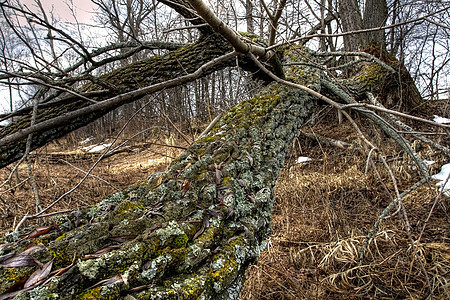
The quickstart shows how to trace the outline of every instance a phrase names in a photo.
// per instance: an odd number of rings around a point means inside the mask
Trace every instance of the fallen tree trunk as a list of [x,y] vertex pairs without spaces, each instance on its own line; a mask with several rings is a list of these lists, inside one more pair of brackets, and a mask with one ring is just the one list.
[[[315,97],[309,93],[277,84],[272,84],[258,96],[243,102],[222,116],[207,135],[198,140],[173,162],[166,172],[151,175],[140,184],[113,195],[93,207],[58,218],[50,226],[33,229],[26,235],[11,234],[0,247],[0,299],[237,299],[247,266],[257,259],[264,248],[270,229],[273,200],[273,189],[283,163],[288,146],[299,129],[314,110]],[[110,90],[120,96],[139,88],[169,81],[178,85],[218,69],[231,65],[234,56],[223,56],[234,51],[220,36],[211,33],[202,37],[199,42],[173,52],[125,67],[100,78],[104,82],[116,88]],[[287,79],[320,92],[343,99],[352,103],[351,95],[360,100],[367,91],[376,92],[383,88],[386,77],[395,73],[378,61],[365,64],[357,75],[346,81],[334,81],[338,86],[330,84],[325,73],[316,65],[300,68],[290,64],[286,75]],[[137,96],[129,96],[111,105],[74,118],[59,127],[52,126],[33,133],[34,148],[88,123],[121,104],[135,100]],[[1,130],[0,155],[2,159],[0,167],[20,158],[23,154],[27,134],[8,143],[6,138],[25,130],[30,124],[28,116]],[[42,109],[37,116],[43,122],[56,114],[68,113],[99,104],[88,104],[84,99],[58,106]],[[301,47],[285,53],[288,60],[310,66],[310,52]],[[256,70],[255,65],[241,58],[240,67]],[[81,91],[98,91],[102,86],[87,85]],[[205,70],[203,65],[218,58],[222,59]],[[172,81],[187,74],[195,74],[184,81]],[[98,98],[100,104],[107,98]]]
[[13,263],[22,257],[31,256],[42,263],[54,262],[51,268],[59,272],[58,276],[47,275],[44,282],[31,282],[36,285],[22,291],[15,299],[146,299],[234,299],[238,296],[246,267],[257,259],[264,247],[270,228],[273,199],[273,188],[283,162],[289,144],[299,128],[312,112],[314,107],[314,98],[303,92],[273,85],[261,95],[243,102],[222,117],[209,134],[195,143],[173,162],[168,171],[150,176],[145,182],[120,193],[114,194],[94,207],[62,218],[44,235],[31,234],[19,241],[3,245],[0,252],[4,259],[0,275],[0,293],[11,292],[18,283],[25,280],[40,268],[32,262],[18,266]]

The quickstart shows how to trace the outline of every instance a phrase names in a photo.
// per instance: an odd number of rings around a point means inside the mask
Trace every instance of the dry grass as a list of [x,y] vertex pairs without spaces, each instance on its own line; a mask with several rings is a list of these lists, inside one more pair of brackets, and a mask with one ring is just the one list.
[[[170,160],[160,155],[160,152],[167,153],[158,147],[141,150],[134,153],[120,153],[103,160],[94,170],[81,186],[68,196],[55,207],[52,211],[71,209],[88,206],[98,202],[110,194],[114,193],[140,181],[155,172],[165,170]],[[33,174],[38,185],[41,207],[45,207],[54,201],[61,195],[74,186],[84,177],[85,173],[79,170],[88,171],[98,157],[87,155],[78,149],[74,149],[63,151],[56,151],[61,147],[53,144],[36,152],[33,168]],[[25,184],[2,195],[0,199],[0,235],[12,230],[25,214],[33,214],[35,210],[35,199],[30,185],[28,181]],[[28,174],[25,163],[18,168],[18,177],[14,176],[12,182],[6,186],[2,190],[9,188],[28,178]],[[0,174],[0,181],[2,182],[9,176],[9,170],[3,170]]]
[[[449,206],[450,202],[448,197],[441,198],[430,219],[420,240],[419,236],[437,194],[435,186],[423,186],[404,198],[414,244],[409,239],[399,213],[382,222],[377,234],[370,242],[364,258],[360,264],[360,251],[368,233],[382,211],[392,200],[393,185],[380,162],[376,164],[382,178],[381,182],[372,170],[365,176],[366,158],[357,151],[347,150],[303,141],[300,150],[290,156],[306,155],[314,159],[308,164],[287,166],[278,179],[272,226],[273,230],[267,248],[256,265],[250,267],[240,300],[264,299],[424,299],[432,292],[434,299],[450,299],[450,252],[449,235],[450,231]],[[420,180],[412,162],[377,131],[369,126],[364,126],[364,131],[387,155],[389,164],[396,176],[400,192]],[[315,133],[350,142],[356,138],[350,127],[345,124],[337,126],[329,122],[313,128]],[[440,161],[439,166],[446,160],[427,147],[422,147],[420,153],[422,157]],[[440,172],[436,167],[432,172]],[[423,274],[425,268],[428,278]]]
[[[362,264],[359,265],[360,250],[366,237],[377,217],[389,201],[388,197],[370,177],[366,176],[354,165],[347,165],[347,169],[340,173],[323,173],[311,170],[320,167],[317,165],[308,167],[295,167],[284,171],[277,185],[273,222],[273,230],[268,247],[256,265],[250,268],[241,299],[340,299],[344,298],[357,299],[420,299],[430,291],[419,263],[413,261],[415,250],[424,264],[436,295],[446,300],[450,295],[450,287],[446,283],[449,279],[450,266],[448,237],[449,229],[448,219],[443,211],[437,212],[425,235],[417,249],[412,248],[399,218],[395,216],[383,223],[379,233],[371,241]],[[417,229],[421,228],[425,212],[429,211],[433,198],[426,186],[412,194],[405,202],[411,223]],[[448,199],[442,204],[448,207]],[[419,211],[417,204],[421,202]]]
[[[427,216],[431,210],[436,194],[435,186],[423,186],[409,195],[404,200],[414,242],[410,242],[399,213],[383,221],[376,236],[370,242],[364,258],[360,264],[360,251],[366,237],[380,213],[392,200],[393,185],[380,162],[376,164],[381,176],[381,181],[372,169],[365,175],[366,157],[361,154],[357,146],[345,150],[303,139],[300,144],[295,141],[287,163],[277,183],[273,219],[273,232],[264,251],[257,264],[249,267],[248,278],[241,294],[241,300],[265,299],[422,299],[432,291],[435,299],[450,299],[449,197],[441,198],[419,240]],[[102,162],[93,173],[110,183],[103,182],[95,178],[90,178],[76,191],[57,206],[59,210],[87,206],[98,201],[114,191],[114,187],[120,189],[135,183],[152,173],[166,168],[166,160],[153,152],[166,153],[166,149],[151,147],[133,154],[118,154]],[[46,151],[55,153],[55,145],[38,152],[34,172],[39,187],[42,205],[47,205],[81,179],[83,174],[62,161],[51,163],[46,160]],[[418,181],[419,177],[411,161],[377,130],[367,124],[363,128],[366,135],[383,150],[396,177],[401,191]],[[7,232],[24,214],[34,212],[34,201],[29,183],[1,196],[0,205],[0,231]],[[311,128],[317,133],[349,142],[356,140],[356,136],[349,124],[336,125],[333,114],[328,113],[323,119],[328,119]],[[416,145],[423,158],[443,162],[443,158],[427,146]],[[71,164],[84,170],[88,169],[93,161],[76,159]],[[314,159],[310,163],[299,165],[292,162],[299,155],[306,155]],[[14,178],[14,185],[28,176],[25,168],[20,168],[18,181]],[[0,179],[4,180],[8,173],[4,169]],[[445,143],[447,137],[442,137],[441,142]]]

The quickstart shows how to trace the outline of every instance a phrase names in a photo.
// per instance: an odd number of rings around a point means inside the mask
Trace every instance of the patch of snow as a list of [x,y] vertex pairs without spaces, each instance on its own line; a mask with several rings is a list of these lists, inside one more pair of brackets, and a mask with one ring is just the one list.
[[435,185],[441,187],[440,190],[442,190],[445,195],[450,197],[450,180],[448,180],[444,187],[444,184],[448,177],[450,173],[450,164],[446,164],[442,166],[441,169],[440,173],[436,174],[430,177],[433,179],[439,180],[439,182]]
[[296,161],[297,164],[301,164],[312,160],[311,158],[307,157],[300,156]]
[[429,166],[435,163],[435,161],[429,160],[424,160],[424,163],[428,166]]
[[149,166],[156,165],[160,164],[165,163],[167,162],[167,158],[165,157],[161,157],[163,158],[148,159],[147,163]]
[[91,137],[86,138],[86,139],[80,142],[80,144],[86,144],[93,140],[95,138],[91,136]]
[[107,144],[95,145],[87,146],[82,148],[83,150],[88,152],[91,153],[99,152],[111,146],[113,144],[111,143]]
[[10,120],[6,119],[8,120],[4,120],[0,122],[0,127],[7,126],[10,122]]
[[438,116],[439,115],[434,115],[434,117],[433,121],[440,124],[450,124],[450,119]]

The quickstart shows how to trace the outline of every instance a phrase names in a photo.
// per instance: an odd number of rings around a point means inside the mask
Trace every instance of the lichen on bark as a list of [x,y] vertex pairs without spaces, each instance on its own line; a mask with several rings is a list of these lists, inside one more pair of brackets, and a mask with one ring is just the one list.
[[[291,140],[300,126],[313,111],[314,99],[307,94],[277,85],[273,85],[260,95],[245,101],[225,114],[206,137],[196,142],[175,160],[167,171],[150,176],[141,184],[111,196],[93,207],[58,219],[59,228],[37,238],[11,242],[0,249],[0,256],[10,253],[18,254],[34,243],[43,243],[36,255],[44,263],[53,259],[55,271],[70,266],[67,270],[47,283],[17,295],[16,299],[34,299],[53,296],[60,299],[234,299],[238,296],[246,267],[256,260],[265,246],[265,240],[270,232],[273,198],[273,188],[284,159],[285,153]],[[20,278],[27,277],[35,268],[0,268],[0,278],[15,277],[2,282],[0,293],[4,293]]]

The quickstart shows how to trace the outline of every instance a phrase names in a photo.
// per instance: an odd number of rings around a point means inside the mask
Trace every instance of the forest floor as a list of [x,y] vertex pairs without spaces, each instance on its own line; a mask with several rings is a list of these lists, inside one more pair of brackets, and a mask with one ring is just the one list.
[[[420,187],[403,198],[404,211],[394,208],[380,224],[374,238],[369,243],[362,259],[361,252],[366,238],[382,211],[393,201],[395,185],[380,160],[373,158],[376,170],[370,164],[367,169],[367,156],[361,153],[357,135],[347,121],[339,125],[334,111],[324,110],[317,114],[315,125],[306,125],[302,131],[342,141],[352,145],[341,148],[317,138],[300,135],[294,141],[277,183],[272,225],[272,232],[267,247],[257,263],[249,268],[246,282],[241,294],[241,300],[261,299],[422,299],[431,292],[435,299],[450,299],[450,197],[439,195],[435,180]],[[147,143],[132,143],[126,152],[118,153],[101,161],[82,184],[51,210],[60,211],[92,205],[111,193],[141,181],[154,172],[165,170],[171,160],[164,155],[175,156],[182,150]],[[91,141],[84,144],[70,142],[66,138],[34,152],[31,167],[38,188],[40,206],[44,208],[78,183],[98,157],[80,149],[88,145],[100,144],[106,141]],[[4,186],[0,195],[0,235],[11,231],[25,214],[31,214],[37,209],[26,165],[22,164],[10,183]],[[419,181],[420,177],[412,160],[373,126],[364,120],[356,118],[366,136],[382,150],[396,179],[400,193]],[[430,165],[430,174],[437,174],[447,158],[423,143],[412,143],[423,159],[435,162]],[[433,118],[433,114],[450,118],[450,103],[444,102],[427,110],[426,118]],[[450,146],[449,133],[436,137],[446,146]],[[12,167],[1,171],[0,178],[4,182]],[[444,131],[419,124],[421,130]],[[71,140],[83,141],[87,136],[72,136]],[[306,162],[297,162],[299,157],[309,157]],[[41,219],[27,224],[40,224]]]

